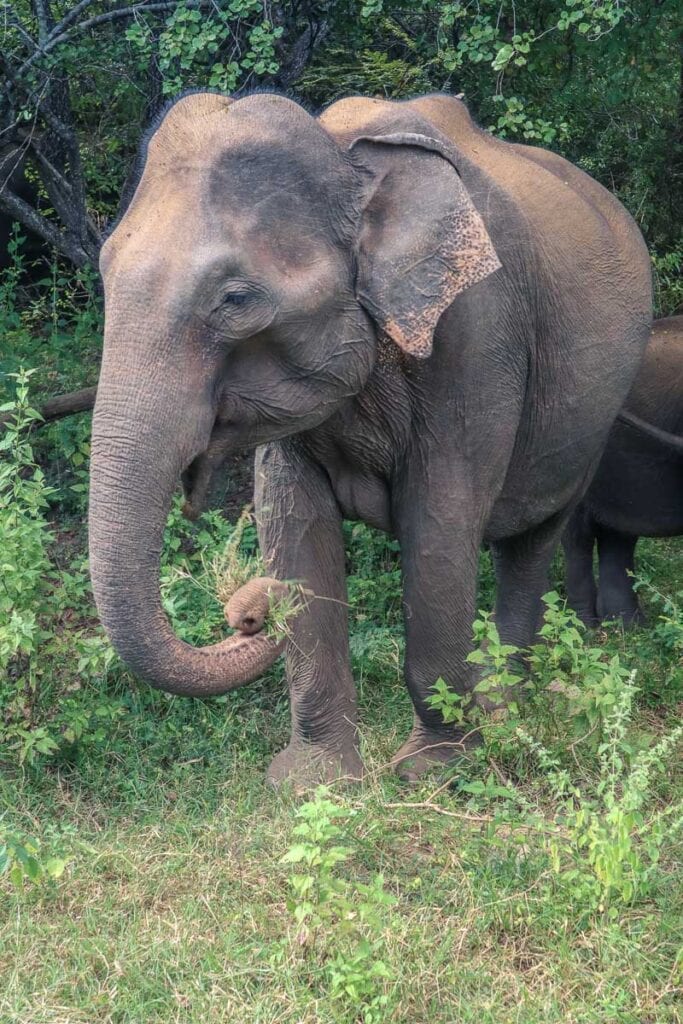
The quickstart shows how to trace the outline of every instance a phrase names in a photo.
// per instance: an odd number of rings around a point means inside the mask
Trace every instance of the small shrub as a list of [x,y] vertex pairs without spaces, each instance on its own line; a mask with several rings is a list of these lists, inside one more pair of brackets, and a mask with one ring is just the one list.
[[[53,532],[47,516],[54,489],[47,484],[43,473],[35,461],[28,431],[39,414],[29,405],[30,370],[11,375],[16,382],[15,400],[0,406],[1,411],[11,414],[0,443],[4,458],[0,470],[0,570],[4,582],[0,592],[0,669],[4,677],[0,687],[0,742],[20,763],[31,762],[85,739],[98,741],[104,738],[104,723],[122,712],[120,703],[102,696],[78,699],[84,681],[105,677],[115,655],[102,633],[84,627],[92,612],[89,584],[83,559],[77,557],[67,570],[59,567],[52,559]],[[68,620],[68,630],[54,627]]]
[[678,247],[668,252],[660,254],[655,252],[651,254],[653,269],[655,304],[656,315],[662,317],[674,315],[683,307],[683,242]]
[[385,1019],[390,997],[385,990],[392,976],[383,958],[384,940],[382,934],[383,914],[395,901],[385,888],[383,875],[377,873],[367,884],[343,877],[340,869],[352,859],[353,849],[342,827],[355,814],[352,809],[332,799],[328,788],[320,787],[312,800],[303,804],[297,812],[298,824],[292,829],[296,840],[282,858],[283,863],[297,865],[297,870],[288,878],[292,894],[287,904],[295,925],[294,946],[302,952],[309,965],[315,967],[322,987],[330,998],[342,1004],[352,1015],[351,1019],[362,1021],[366,1024],[378,1024]]
[[655,637],[661,642],[665,649],[679,656],[683,664],[683,590],[675,595],[664,595],[647,579],[642,575],[635,578],[634,586],[635,590],[646,590],[654,604],[661,609],[653,628]]
[[39,884],[48,878],[57,879],[61,877],[68,863],[64,857],[45,856],[37,839],[20,837],[13,833],[7,833],[0,837],[0,878],[6,874],[15,887],[21,887],[25,879],[35,884]]
[[632,674],[622,685],[604,720],[604,738],[598,748],[598,776],[591,790],[572,781],[569,771],[561,768],[556,758],[520,726],[516,734],[538,760],[556,802],[555,819],[556,827],[546,838],[552,869],[566,887],[572,901],[618,917],[618,905],[626,905],[647,894],[664,843],[671,840],[683,827],[683,799],[659,812],[644,813],[656,776],[666,770],[668,757],[672,756],[683,739],[683,724],[671,730],[655,744],[632,759],[627,733],[632,718],[634,697],[637,691]]
[[[519,763],[520,746],[542,772],[536,783],[545,791],[534,800],[527,791],[528,783],[502,785],[490,773],[485,780],[461,781],[458,790],[482,800],[505,800],[494,818],[494,828],[521,828],[536,836],[548,856],[549,867],[570,903],[580,911],[618,913],[617,909],[647,895],[665,843],[670,843],[683,827],[683,800],[658,811],[646,812],[656,782],[683,739],[683,726],[677,726],[655,742],[634,734],[635,675],[602,648],[589,645],[582,625],[554,592],[545,596],[546,610],[541,635],[543,640],[526,652],[501,643],[494,621],[486,614],[475,623],[474,636],[479,645],[468,659],[482,668],[483,678],[477,689],[488,695],[511,685],[524,689],[525,701],[512,702],[504,713],[492,717],[471,708],[440,679],[434,685],[430,705],[441,711],[445,721],[461,723],[467,719],[477,723],[485,740],[481,762]],[[528,670],[525,678],[510,669],[525,653]],[[575,754],[579,746],[590,755],[583,767]],[[672,604],[667,604],[669,621],[676,617]],[[528,780],[529,763],[523,766]]]
[[[606,717],[616,702],[630,671],[621,664],[618,655],[609,656],[602,647],[589,644],[584,626],[554,590],[543,597],[546,608],[540,633],[541,641],[526,651],[501,641],[496,624],[489,613],[482,612],[472,628],[476,647],[467,657],[467,661],[480,667],[481,677],[474,692],[504,702],[504,708],[493,720],[476,708],[467,711],[467,718],[482,726],[491,744],[505,747],[520,721],[533,721],[535,736],[545,744],[557,750],[575,749],[579,746],[595,751],[603,738]],[[443,680],[437,680],[428,703],[444,715],[444,721],[463,722],[465,715],[464,700],[449,690]]]

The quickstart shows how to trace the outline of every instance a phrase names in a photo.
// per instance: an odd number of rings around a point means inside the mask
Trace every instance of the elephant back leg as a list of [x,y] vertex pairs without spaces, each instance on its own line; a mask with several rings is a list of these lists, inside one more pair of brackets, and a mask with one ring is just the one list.
[[[491,545],[497,583],[495,619],[500,641],[524,650],[533,643],[542,624],[543,608],[542,596],[549,590],[548,573],[552,559],[566,522],[567,513],[563,511],[536,527],[516,536],[498,541]],[[477,698],[481,706],[490,709],[513,698],[514,694],[482,694]]]
[[585,504],[580,504],[573,513],[565,530],[562,539],[565,560],[567,597],[569,605],[587,627],[594,627],[598,625],[597,602],[597,590],[593,566],[593,555],[596,539],[596,527],[589,509]]
[[597,609],[601,620],[621,619],[626,626],[642,622],[644,618],[633,585],[631,574],[634,568],[634,555],[638,537],[621,533],[608,527],[597,526],[597,536],[599,563],[599,579]]

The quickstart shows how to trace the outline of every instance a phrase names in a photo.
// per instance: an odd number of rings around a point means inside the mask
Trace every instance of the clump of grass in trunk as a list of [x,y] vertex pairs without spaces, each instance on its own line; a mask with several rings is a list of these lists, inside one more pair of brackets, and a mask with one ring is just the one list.
[[237,521],[233,532],[223,550],[215,555],[210,564],[210,574],[213,579],[216,596],[221,604],[226,605],[236,591],[254,577],[266,574],[261,554],[247,555],[239,551],[246,528],[253,524],[253,515],[251,506],[246,506]]
[[[238,589],[256,577],[266,575],[266,569],[261,554],[248,556],[239,550],[245,531],[253,522],[252,506],[246,506],[239,517],[232,535],[222,551],[212,560],[210,569],[217,597],[221,604],[226,605]],[[293,619],[305,609],[312,594],[296,581],[285,581],[287,590],[283,592],[274,592],[269,595],[269,607],[264,630],[265,634],[279,641],[292,638],[290,625]]]
[[308,605],[309,601],[313,595],[311,591],[304,588],[302,584],[296,581],[286,581],[287,591],[282,594],[270,594],[269,609],[264,631],[268,635],[279,641],[287,639],[293,642],[291,623]]

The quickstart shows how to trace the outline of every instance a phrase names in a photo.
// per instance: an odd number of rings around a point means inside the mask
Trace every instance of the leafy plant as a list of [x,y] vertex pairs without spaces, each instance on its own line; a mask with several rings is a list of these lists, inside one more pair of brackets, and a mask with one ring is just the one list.
[[678,655],[683,663],[683,591],[668,595],[664,594],[648,579],[641,574],[634,579],[634,589],[646,591],[654,603],[660,610],[654,628],[655,636],[661,641],[665,648]]
[[567,887],[572,899],[617,918],[619,905],[626,905],[647,894],[664,842],[669,841],[683,828],[683,800],[649,816],[646,812],[655,777],[667,770],[667,764],[683,739],[683,725],[674,728],[652,746],[633,758],[627,730],[632,718],[634,697],[637,691],[632,673],[621,685],[620,690],[605,716],[603,739],[598,748],[598,777],[592,792],[572,781],[569,771],[561,768],[557,759],[522,727],[517,728],[517,736],[533,754],[543,771],[557,805],[554,817],[557,824],[546,839],[553,871]]
[[[525,702],[510,702],[504,715],[493,718],[470,708],[439,679],[434,685],[430,705],[441,712],[445,721],[461,723],[466,719],[477,722],[485,742],[480,761],[488,765],[493,757],[511,765],[518,761],[520,743],[541,770],[551,803],[540,812],[520,785],[503,784],[489,772],[485,780],[459,781],[458,790],[484,802],[502,798],[505,803],[494,819],[494,828],[525,828],[539,837],[549,857],[550,867],[572,904],[586,912],[607,911],[610,917],[617,917],[618,908],[646,895],[659,862],[661,851],[683,829],[683,800],[647,814],[655,784],[683,739],[683,726],[677,726],[654,742],[632,735],[636,693],[635,671],[626,669],[617,655],[608,656],[602,648],[588,645],[584,628],[555,591],[544,596],[546,608],[540,641],[525,652],[500,642],[494,622],[484,613],[474,626],[475,639],[479,645],[468,660],[482,667],[483,678],[479,686],[487,696],[508,686],[520,686],[522,677],[508,668],[509,659],[526,655]],[[571,770],[582,770],[575,753],[580,745],[594,757],[597,775],[587,765],[581,781],[575,781]]]
[[[82,564],[61,571],[52,561],[53,532],[46,516],[54,493],[34,459],[28,431],[39,415],[30,405],[29,385],[33,370],[22,370],[9,376],[17,382],[14,400],[0,407],[0,411],[9,414],[0,445],[4,457],[0,469],[0,571],[3,575],[0,590],[0,669],[4,675],[0,688],[0,740],[22,762],[32,762],[88,736],[95,741],[103,738],[102,724],[122,711],[120,704],[103,698],[84,706],[74,695],[81,689],[80,672],[87,666],[93,679],[105,675],[115,655],[101,632],[89,636],[82,630],[75,629],[67,641],[53,625],[69,613],[77,620],[90,591]],[[77,666],[74,662],[74,654],[81,656]],[[61,691],[59,702],[55,693]]]
[[668,316],[677,314],[683,307],[683,242],[669,252],[661,254],[655,252],[651,253],[654,276],[655,314],[659,316]]
[[519,722],[533,719],[536,735],[555,748],[566,749],[569,739],[572,751],[580,744],[595,751],[603,737],[606,721],[621,692],[623,681],[630,675],[617,655],[607,656],[604,648],[590,644],[584,626],[556,591],[544,595],[545,612],[543,624],[539,631],[541,641],[526,650],[501,642],[496,624],[489,613],[481,612],[473,627],[475,648],[467,657],[467,661],[480,667],[481,677],[473,693],[501,706],[499,715],[492,719],[450,690],[442,679],[436,681],[428,704],[442,713],[445,721],[462,723],[465,718],[481,726],[491,743],[498,743],[505,749]]
[[32,838],[21,838],[15,834],[6,832],[0,835],[0,878],[6,874],[14,886],[20,888],[25,878],[37,885],[47,879],[60,879],[69,861],[63,857],[45,856],[38,841]]
[[353,810],[332,799],[329,788],[319,787],[313,799],[303,804],[295,815],[299,823],[292,829],[296,840],[282,858],[282,863],[296,865],[298,869],[288,878],[292,894],[288,907],[296,927],[294,942],[308,958],[316,961],[328,995],[351,1010],[355,1019],[370,1024],[379,1024],[385,1017],[390,998],[385,989],[392,976],[382,957],[384,942],[381,932],[384,911],[396,901],[386,890],[383,876],[377,873],[367,884],[343,877],[340,870],[353,857],[353,849],[343,827],[353,815]]
[[[497,627],[490,614],[482,611],[473,626],[473,635],[476,649],[468,654],[466,659],[469,663],[481,666],[483,670],[481,679],[475,688],[475,693],[486,695],[487,699],[497,701],[504,700],[511,691],[522,682],[522,675],[514,666],[512,659],[520,654],[520,650],[515,646],[501,642]],[[508,705],[511,711],[516,711],[517,707],[514,700]]]

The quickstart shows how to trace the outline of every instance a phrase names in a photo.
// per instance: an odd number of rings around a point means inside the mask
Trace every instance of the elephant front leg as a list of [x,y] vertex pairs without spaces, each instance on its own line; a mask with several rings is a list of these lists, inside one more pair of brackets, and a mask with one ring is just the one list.
[[443,679],[451,690],[462,696],[466,706],[474,683],[472,669],[465,659],[471,648],[472,624],[476,614],[476,580],[483,514],[461,495],[427,495],[418,506],[405,501],[399,530],[404,578],[404,612],[406,637],[405,678],[414,706],[414,724],[410,735],[392,760],[401,778],[412,781],[436,765],[451,763],[479,741],[477,730],[471,726],[444,724],[442,713],[429,706],[437,679]]
[[268,445],[257,453],[255,497],[260,543],[269,571],[280,580],[297,581],[304,589],[305,607],[290,621],[286,655],[286,670],[291,702],[292,731],[289,745],[274,758],[267,776],[274,785],[288,779],[299,786],[341,777],[360,778],[363,770],[358,748],[356,694],[350,667],[347,602],[341,515],[326,475],[290,442]]

